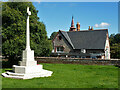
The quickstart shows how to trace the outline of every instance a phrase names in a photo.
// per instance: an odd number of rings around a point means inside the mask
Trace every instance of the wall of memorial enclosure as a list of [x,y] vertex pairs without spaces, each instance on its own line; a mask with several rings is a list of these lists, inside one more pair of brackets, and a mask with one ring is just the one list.
[[89,65],[119,65],[120,67],[120,59],[112,59],[108,60],[98,59],[89,59],[85,58],[87,59],[75,58],[70,58],[56,57],[36,57],[35,60],[39,63],[58,63],[71,64],[76,64]]

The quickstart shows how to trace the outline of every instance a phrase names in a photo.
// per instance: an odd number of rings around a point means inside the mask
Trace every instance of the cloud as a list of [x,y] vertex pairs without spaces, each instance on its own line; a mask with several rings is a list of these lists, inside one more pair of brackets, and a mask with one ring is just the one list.
[[40,3],[42,1],[40,0],[29,0],[32,2],[36,2]]
[[110,24],[109,23],[101,22],[101,24],[95,24],[95,27],[98,28],[102,28],[110,26]]

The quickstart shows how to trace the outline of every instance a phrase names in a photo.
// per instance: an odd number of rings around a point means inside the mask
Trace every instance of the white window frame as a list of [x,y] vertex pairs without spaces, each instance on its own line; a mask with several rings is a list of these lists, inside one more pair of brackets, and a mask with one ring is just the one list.
[[[60,46],[62,47],[57,47],[56,48],[56,52],[60,52],[64,52],[64,48],[65,47]],[[61,48],[63,48],[63,49],[63,51],[61,51],[62,49],[59,48]],[[58,48],[61,49],[59,51]]]

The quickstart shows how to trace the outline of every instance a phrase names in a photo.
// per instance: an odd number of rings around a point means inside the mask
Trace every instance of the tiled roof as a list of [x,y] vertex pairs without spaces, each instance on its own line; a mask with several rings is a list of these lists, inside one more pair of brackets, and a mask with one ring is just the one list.
[[108,30],[106,29],[102,30],[93,30],[79,31],[68,32],[60,31],[58,31],[62,33],[62,34],[71,45],[73,49],[104,49],[105,48],[105,44]]

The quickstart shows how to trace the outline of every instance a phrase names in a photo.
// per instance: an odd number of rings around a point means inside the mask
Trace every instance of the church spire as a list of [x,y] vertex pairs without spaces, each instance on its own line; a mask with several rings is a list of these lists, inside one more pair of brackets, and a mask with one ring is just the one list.
[[76,28],[74,26],[74,20],[72,15],[72,20],[70,30],[68,31],[76,31]]
[[72,18],[71,27],[74,27],[74,20],[72,15]]

